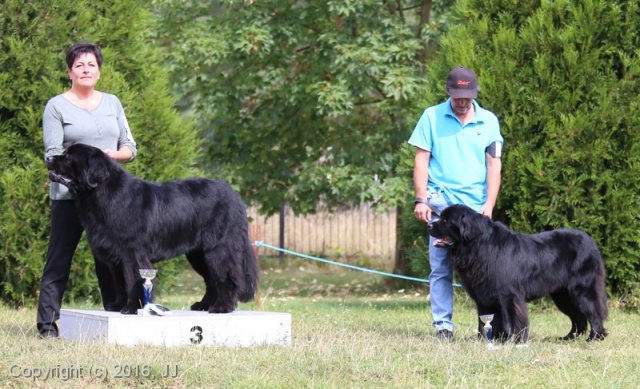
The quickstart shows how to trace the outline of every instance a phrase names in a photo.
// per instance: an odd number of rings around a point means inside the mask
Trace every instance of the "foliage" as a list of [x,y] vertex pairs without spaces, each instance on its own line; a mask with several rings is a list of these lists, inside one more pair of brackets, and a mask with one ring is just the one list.
[[[497,114],[501,122],[505,143],[503,163],[503,185],[494,217],[504,220],[515,230],[532,232],[561,227],[581,228],[591,234],[599,244],[604,255],[608,272],[608,285],[614,292],[629,291],[640,278],[639,218],[638,214],[640,182],[640,118],[635,113],[639,107],[640,54],[637,49],[640,38],[640,8],[636,1],[544,1],[464,0],[457,3],[455,20],[459,21],[443,39],[441,59],[429,74],[431,85],[441,83],[452,66],[463,63],[477,71],[481,88],[479,102]],[[429,103],[436,102],[436,96],[427,94],[424,99]]]
[[[200,156],[200,141],[191,123],[185,122],[172,107],[173,101],[153,44],[147,32],[153,25],[149,2],[65,0],[56,0],[47,2],[6,0],[0,3],[0,138],[0,167],[0,246],[0,299],[13,305],[30,304],[36,299],[48,240],[49,216],[46,180],[46,170],[43,163],[41,123],[42,111],[47,100],[69,87],[63,53],[72,42],[83,40],[94,41],[102,47],[105,58],[99,89],[118,95],[124,106],[129,122],[139,147],[139,155],[136,161],[125,166],[134,174],[157,180],[194,175],[198,170],[196,164]],[[92,256],[83,238],[74,260],[71,279],[65,298],[98,298]],[[170,275],[175,273],[177,263],[169,263],[161,274]]]
[[165,49],[167,64],[184,109],[193,114],[208,138],[210,169],[234,182],[248,200],[257,202],[268,215],[277,212],[282,202],[287,201],[296,212],[313,212],[319,199],[330,207],[341,203],[380,202],[395,204],[405,200],[407,188],[406,181],[396,179],[397,150],[407,139],[421,108],[416,106],[415,98],[422,92],[424,68],[444,27],[445,10],[452,1],[388,2],[364,0],[308,2],[304,1],[220,1],[156,0],[154,4],[162,22],[157,38]]
[[[429,272],[429,263],[428,258],[429,242],[427,228],[426,224],[415,219],[413,203],[414,197],[414,191],[411,189],[406,191],[405,202],[406,206],[399,206],[397,223],[399,224],[397,237],[399,250],[398,257],[405,262],[405,271],[422,278],[428,278]],[[406,143],[399,150],[400,156],[397,168],[398,179],[406,181],[412,180],[414,163],[415,148]],[[400,271],[396,265],[396,272]]]

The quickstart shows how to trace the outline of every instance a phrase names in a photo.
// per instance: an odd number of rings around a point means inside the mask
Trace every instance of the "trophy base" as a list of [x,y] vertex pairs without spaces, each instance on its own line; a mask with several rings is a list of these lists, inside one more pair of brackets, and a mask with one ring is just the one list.
[[200,311],[171,311],[171,315],[164,316],[152,315],[124,315],[117,312],[90,310],[62,309],[60,315],[60,338],[81,343],[104,343],[131,346],[142,345],[165,346],[188,346],[253,347],[263,345],[282,345],[287,346],[291,344],[291,314],[285,313],[254,311],[236,311],[226,314],[211,314]]
[[145,305],[143,309],[138,309],[137,312],[138,315],[147,316],[154,316],[152,315],[163,316],[170,315],[173,313],[169,309],[159,304],[152,303]]

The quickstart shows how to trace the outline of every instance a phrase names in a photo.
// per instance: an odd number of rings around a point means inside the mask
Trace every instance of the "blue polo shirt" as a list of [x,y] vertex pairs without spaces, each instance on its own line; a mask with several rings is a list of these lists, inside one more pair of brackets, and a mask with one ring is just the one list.
[[463,126],[453,111],[451,105],[451,98],[444,103],[427,108],[419,120],[408,142],[411,145],[430,152],[428,187],[428,191],[442,191],[448,204],[464,204],[478,210],[486,202],[487,170],[485,149],[494,142],[503,143],[498,120],[493,113],[480,107],[474,99],[473,103],[476,115],[472,121]]

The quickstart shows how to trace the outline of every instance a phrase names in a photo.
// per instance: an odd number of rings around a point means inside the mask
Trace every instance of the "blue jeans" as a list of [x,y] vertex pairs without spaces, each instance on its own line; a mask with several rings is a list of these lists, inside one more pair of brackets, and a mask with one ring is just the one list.
[[[433,246],[434,238],[429,235],[429,260],[431,271],[429,276],[430,288],[430,298],[433,321],[432,323],[436,330],[441,330],[445,329],[454,332],[454,325],[452,321],[453,311],[453,269],[448,257],[449,252],[447,248]],[[445,198],[444,193],[440,192],[429,192],[428,205],[432,210],[431,221],[437,221],[441,212],[449,205]]]

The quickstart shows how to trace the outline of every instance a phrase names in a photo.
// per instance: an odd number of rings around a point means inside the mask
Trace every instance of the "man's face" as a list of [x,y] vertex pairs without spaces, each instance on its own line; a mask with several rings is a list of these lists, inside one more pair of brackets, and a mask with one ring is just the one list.
[[452,108],[456,115],[465,115],[471,110],[472,104],[472,99],[466,98],[452,98]]

